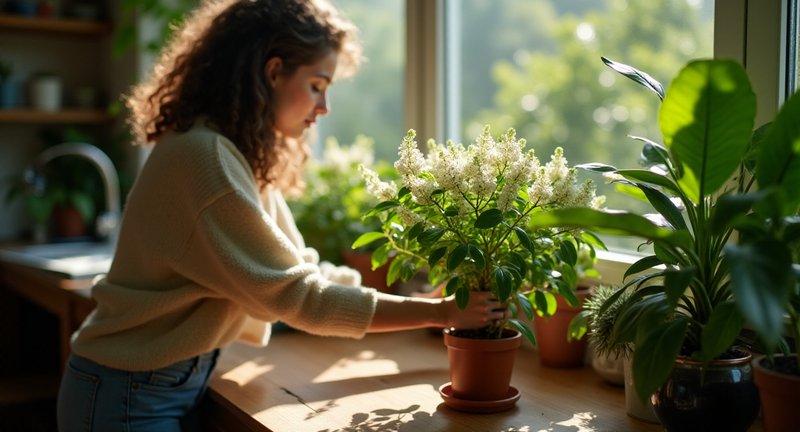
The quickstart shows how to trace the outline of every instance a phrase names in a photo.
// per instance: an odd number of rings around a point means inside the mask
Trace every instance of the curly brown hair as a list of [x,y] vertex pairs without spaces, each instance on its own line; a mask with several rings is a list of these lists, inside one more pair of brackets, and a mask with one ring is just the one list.
[[308,148],[303,140],[296,142],[281,136],[274,129],[275,117],[272,88],[267,81],[265,65],[270,58],[279,57],[284,65],[282,72],[291,75],[299,67],[317,62],[332,50],[338,54],[337,77],[351,75],[358,69],[362,57],[356,27],[325,0],[206,0],[186,18],[165,46],[150,76],[132,89],[125,101],[130,111],[129,123],[137,144],[154,143],[168,131],[186,132],[201,116],[233,142],[249,162],[255,176],[262,188],[269,184],[279,183],[284,190],[298,185],[303,161],[307,158]]

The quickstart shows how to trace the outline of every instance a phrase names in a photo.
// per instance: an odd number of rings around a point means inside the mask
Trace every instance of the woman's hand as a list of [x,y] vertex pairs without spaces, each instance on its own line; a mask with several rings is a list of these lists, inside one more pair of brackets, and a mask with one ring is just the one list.
[[484,327],[495,321],[505,319],[510,317],[510,313],[499,301],[494,298],[492,292],[470,292],[468,305],[462,310],[457,306],[454,294],[443,299],[441,311],[443,311],[442,324],[445,327],[450,327],[462,329],[475,329]]

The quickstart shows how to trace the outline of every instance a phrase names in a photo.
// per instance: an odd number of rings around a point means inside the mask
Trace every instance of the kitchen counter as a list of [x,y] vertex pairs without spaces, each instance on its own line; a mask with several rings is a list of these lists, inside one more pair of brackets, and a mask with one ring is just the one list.
[[518,351],[512,383],[521,393],[521,398],[511,410],[490,414],[474,414],[455,411],[444,404],[437,387],[449,380],[446,349],[440,336],[426,330],[368,335],[362,340],[320,337],[298,332],[281,333],[273,336],[268,348],[257,348],[237,343],[223,350],[210,385],[205,411],[212,430],[293,432],[374,431],[505,431],[660,431],[661,427],[626,416],[623,389],[609,384],[588,367],[577,369],[555,369],[541,366],[534,350],[523,348]]
[[[534,350],[523,346],[518,352],[512,383],[522,396],[511,410],[492,414],[473,414],[456,411],[444,405],[437,388],[449,380],[446,349],[441,336],[427,330],[371,334],[360,340],[314,336],[294,331],[274,334],[268,347],[260,348],[236,343],[222,350],[201,411],[208,431],[334,432],[339,431],[469,432],[606,431],[661,431],[661,427],[626,416],[623,389],[609,384],[588,367],[577,369],[554,369],[541,366]],[[69,353],[69,337],[94,306],[89,294],[91,279],[64,279],[52,273],[0,261],[0,284],[59,317],[61,366]],[[762,430],[758,422],[750,431]]]

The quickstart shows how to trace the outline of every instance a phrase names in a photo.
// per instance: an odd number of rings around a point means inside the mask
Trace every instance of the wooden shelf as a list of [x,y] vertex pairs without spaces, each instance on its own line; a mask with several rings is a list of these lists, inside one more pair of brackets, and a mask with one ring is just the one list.
[[106,35],[111,33],[111,25],[105,22],[69,19],[57,18],[42,18],[0,14],[0,30],[17,30],[55,33],[79,35],[92,36]]
[[100,110],[70,109],[54,112],[48,112],[31,109],[18,109],[6,110],[0,109],[0,124],[6,123],[45,124],[64,124],[68,123],[85,124],[103,124],[111,122],[113,119],[107,112]]

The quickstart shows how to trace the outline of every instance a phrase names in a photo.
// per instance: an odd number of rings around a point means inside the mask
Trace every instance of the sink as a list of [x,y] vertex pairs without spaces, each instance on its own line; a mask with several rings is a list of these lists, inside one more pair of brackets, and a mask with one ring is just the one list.
[[8,246],[0,248],[0,260],[57,273],[64,277],[74,279],[89,278],[108,271],[110,267],[113,254],[113,246],[106,242],[66,242],[60,243]]

